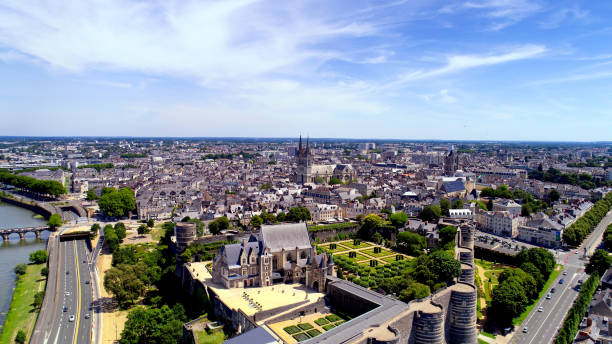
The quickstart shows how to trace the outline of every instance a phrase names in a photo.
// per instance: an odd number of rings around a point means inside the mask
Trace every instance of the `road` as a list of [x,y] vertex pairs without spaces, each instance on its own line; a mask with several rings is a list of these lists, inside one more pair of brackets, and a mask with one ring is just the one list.
[[[516,330],[517,332],[512,338],[511,343],[520,344],[544,344],[552,342],[567,313],[572,305],[579,292],[577,287],[579,279],[585,281],[588,276],[584,271],[584,266],[587,261],[583,258],[585,248],[592,253],[597,247],[601,241],[602,236],[605,229],[612,221],[612,212],[609,212],[579,248],[568,252],[556,252],[557,263],[565,265],[564,272],[566,275],[561,274],[554,282],[551,288],[554,287],[556,291],[550,300],[546,300],[546,294],[538,302],[530,314]],[[527,334],[522,332],[526,326],[528,329]],[[559,284],[559,279],[564,279],[564,284]],[[542,312],[537,312],[540,306],[544,308]]]
[[[90,251],[85,240],[58,241],[58,257],[54,267],[50,267],[50,272],[56,272],[55,284],[54,288],[47,290],[47,294],[54,291],[54,295],[46,295],[41,317],[42,323],[37,328],[31,342],[35,343],[66,344],[91,343],[92,318],[93,312],[92,308],[93,299],[89,268],[87,261]],[[74,320],[69,320],[72,315]],[[49,300],[47,304],[47,296]]]

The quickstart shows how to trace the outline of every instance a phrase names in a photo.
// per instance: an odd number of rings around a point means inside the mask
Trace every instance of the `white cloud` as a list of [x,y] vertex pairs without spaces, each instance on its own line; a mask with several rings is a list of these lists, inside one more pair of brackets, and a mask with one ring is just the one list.
[[541,10],[541,6],[528,0],[484,0],[480,1],[472,1],[464,3],[463,7],[469,10],[473,10],[482,11],[486,17],[491,18],[495,20],[491,26],[490,29],[494,31],[500,30],[517,23]]
[[440,68],[429,70],[417,70],[401,75],[398,80],[400,83],[427,78],[454,73],[465,70],[477,67],[495,65],[514,61],[534,58],[539,56],[546,52],[547,48],[541,45],[524,45],[507,52],[500,54],[472,55],[454,55],[446,57],[446,64]]
[[559,10],[555,11],[544,21],[540,23],[540,27],[546,29],[551,29],[558,28],[563,21],[574,19],[583,19],[587,17],[589,13],[588,11],[577,8],[564,8]]

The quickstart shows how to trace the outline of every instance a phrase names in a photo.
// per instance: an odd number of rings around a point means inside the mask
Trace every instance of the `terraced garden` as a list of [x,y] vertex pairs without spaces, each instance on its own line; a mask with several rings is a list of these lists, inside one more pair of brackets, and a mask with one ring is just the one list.
[[321,317],[315,320],[314,321],[314,325],[309,322],[300,323],[296,325],[287,326],[282,330],[295,339],[297,342],[301,342],[317,336],[336,327],[345,322],[345,319],[335,314],[331,314],[324,317]]

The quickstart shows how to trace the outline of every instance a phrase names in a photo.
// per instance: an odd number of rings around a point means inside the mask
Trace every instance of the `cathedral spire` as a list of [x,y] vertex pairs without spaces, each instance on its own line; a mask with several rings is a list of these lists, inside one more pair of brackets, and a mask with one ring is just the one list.
[[309,154],[310,152],[309,141],[309,137],[307,137],[306,149],[306,153]]

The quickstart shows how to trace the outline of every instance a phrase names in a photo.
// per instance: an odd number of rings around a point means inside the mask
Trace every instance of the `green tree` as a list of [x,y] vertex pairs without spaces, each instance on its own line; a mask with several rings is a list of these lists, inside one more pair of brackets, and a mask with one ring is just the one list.
[[333,177],[331,178],[330,179],[328,183],[330,185],[342,184],[342,180],[338,179],[340,178]]
[[540,272],[546,280],[553,270],[555,266],[555,260],[554,255],[547,250],[542,248],[531,248],[527,250],[523,250],[516,256],[516,260],[518,267],[527,262],[532,263]]
[[128,313],[128,320],[126,321],[124,329],[121,334],[120,344],[142,344],[146,343],[165,344],[172,344],[182,342],[183,336],[183,322],[186,321],[185,312],[181,305],[177,304],[172,309],[165,305],[160,308],[153,308],[149,309],[142,307],[138,307]]
[[115,232],[121,243],[126,236],[127,235],[126,231],[126,227],[124,223],[120,222],[117,222],[114,227]]
[[529,300],[523,288],[523,286],[517,279],[513,278],[507,280],[506,283],[501,283],[494,288],[491,295],[491,306],[492,308],[491,313],[498,317],[502,324],[506,324],[510,323],[512,319],[521,314],[529,302]]
[[489,199],[489,201],[487,203],[487,210],[492,211],[494,206],[494,204],[493,199]]
[[26,272],[27,267],[26,264],[20,263],[21,264],[17,264],[14,268],[14,272],[18,275],[24,275]]
[[50,216],[47,222],[47,224],[50,228],[53,232],[54,231],[59,227],[63,224],[62,223],[61,218],[59,214],[55,213]]
[[148,234],[150,232],[150,228],[145,224],[141,224],[137,229],[138,234],[141,235]]
[[399,299],[402,301],[407,303],[415,299],[421,299],[428,296],[431,292],[430,287],[424,284],[414,281],[410,281],[407,287],[400,292]]
[[40,308],[42,304],[44,298],[45,292],[43,291],[38,291],[34,296],[33,307],[36,308]]
[[41,276],[46,277],[48,276],[48,271],[49,273],[48,267],[45,266],[45,268],[44,266],[41,270]]
[[147,219],[147,225],[149,228],[153,228],[155,223],[154,224],[154,220],[153,219],[149,219],[148,221]]
[[90,231],[94,236],[98,234],[98,232],[101,228],[100,224],[99,223],[95,223],[91,226]]
[[448,211],[451,205],[449,200],[446,198],[441,198],[439,202],[440,209],[441,211],[441,215],[447,216],[449,214]]
[[20,344],[24,344],[26,340],[26,334],[24,330],[20,329],[20,331],[19,329],[15,338],[15,343]]
[[119,246],[120,240],[115,231],[112,225],[109,224],[104,227],[104,241],[109,249],[111,253],[117,250]]
[[446,226],[442,228],[441,228],[438,233],[439,234],[440,246],[441,247],[445,249],[452,249],[455,245],[455,239],[457,231],[457,229],[453,226]]
[[311,216],[310,212],[307,208],[303,207],[291,207],[286,216],[287,221],[297,222],[308,221],[306,220],[311,220]]
[[425,206],[419,215],[419,218],[423,220],[423,221],[432,222],[437,222],[441,215],[441,210],[439,206],[427,205],[429,206]]
[[548,195],[547,197],[550,203],[552,203],[557,202],[560,198],[560,194],[556,189],[552,189]]
[[526,217],[527,217],[531,216],[532,212],[532,209],[530,204],[526,203],[521,205],[521,216]]
[[86,200],[90,201],[94,201],[98,199],[98,196],[96,194],[94,189],[92,189],[87,191]]
[[452,207],[454,209],[462,209],[463,207],[463,201],[461,199],[457,199],[453,202]]
[[399,211],[391,215],[390,215],[389,219],[393,225],[397,228],[401,228],[407,223],[408,219],[408,215],[404,212]]
[[263,219],[259,216],[257,215],[253,215],[255,216],[251,217],[250,224],[252,227],[256,228],[260,227],[263,223]]
[[423,253],[423,250],[427,248],[426,238],[416,233],[413,233],[408,231],[404,231],[397,235],[397,244],[405,250],[409,255],[417,256]]
[[524,262],[524,263],[520,265],[520,269],[527,273],[533,277],[537,285],[537,290],[540,290],[545,282],[546,281],[543,275],[540,271],[533,263],[529,262]]
[[37,250],[37,251],[30,253],[29,260],[31,263],[35,264],[39,264],[46,263],[48,258],[46,250]]
[[600,276],[603,276],[612,263],[612,258],[607,251],[601,249],[597,249],[590,259],[585,269],[588,274],[596,273]]
[[104,279],[104,286],[106,290],[113,294],[120,307],[124,309],[133,304],[138,298],[144,294],[146,287],[142,280],[138,278],[139,275],[136,270],[135,266],[125,265],[121,265],[110,269],[106,272]]

